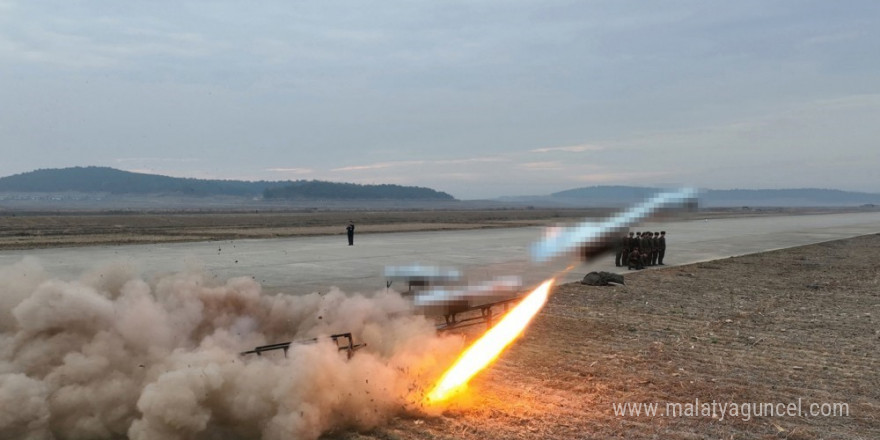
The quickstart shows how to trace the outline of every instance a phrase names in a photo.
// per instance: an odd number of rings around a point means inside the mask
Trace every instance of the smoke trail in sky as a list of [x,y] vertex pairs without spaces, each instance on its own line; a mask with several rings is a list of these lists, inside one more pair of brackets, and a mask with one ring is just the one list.
[[[331,430],[372,428],[396,414],[417,411],[424,390],[461,348],[461,339],[437,337],[432,323],[411,311],[411,305],[394,291],[381,291],[370,295],[346,294],[338,290],[301,296],[264,294],[252,278],[234,278],[218,284],[200,271],[184,271],[147,280],[122,263],[98,268],[73,281],[53,279],[35,259],[28,258],[0,270],[0,439],[128,438],[133,439],[250,439],[315,438]],[[240,356],[240,352],[263,344],[318,337],[351,331],[357,341],[368,344],[349,359],[328,337],[315,344],[293,344],[286,359],[280,351],[259,356]]]

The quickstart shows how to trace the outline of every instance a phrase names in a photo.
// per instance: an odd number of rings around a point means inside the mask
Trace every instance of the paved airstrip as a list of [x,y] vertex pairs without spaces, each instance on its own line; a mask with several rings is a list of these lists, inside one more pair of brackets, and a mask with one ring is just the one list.
[[[203,270],[218,282],[234,277],[251,277],[261,283],[266,291],[296,294],[328,291],[333,285],[347,292],[371,292],[385,288],[386,280],[383,274],[385,266],[419,264],[461,268],[473,282],[504,275],[520,275],[527,285],[548,278],[575,260],[563,259],[549,265],[532,265],[528,258],[528,247],[542,236],[542,227],[458,231],[357,234],[354,246],[347,246],[344,230],[338,235],[277,239],[246,240],[144,245],[101,246],[0,252],[0,266],[8,266],[27,256],[37,257],[52,277],[73,280],[89,272],[100,271],[109,264],[127,264],[148,279],[165,273],[187,270]],[[667,222],[637,226],[631,230],[667,231],[667,265],[676,265],[784,248],[880,232],[880,212],[865,213],[746,217]],[[591,270],[622,271],[614,266],[613,255],[607,255],[588,263],[578,263],[561,281],[575,281]],[[391,284],[400,291],[405,286]]]

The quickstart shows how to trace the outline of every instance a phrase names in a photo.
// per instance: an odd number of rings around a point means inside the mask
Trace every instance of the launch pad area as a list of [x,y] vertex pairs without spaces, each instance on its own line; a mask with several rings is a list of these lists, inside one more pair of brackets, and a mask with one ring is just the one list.
[[[354,246],[347,246],[343,224],[336,235],[267,239],[230,240],[130,245],[110,245],[3,251],[0,255],[0,265],[12,264],[27,256],[37,257],[48,271],[59,277],[73,279],[101,264],[126,264],[146,275],[201,268],[220,280],[240,276],[253,277],[266,291],[298,294],[327,291],[333,285],[347,292],[370,292],[385,289],[387,281],[383,274],[384,266],[416,264],[461,267],[466,275],[478,280],[514,274],[522,276],[525,285],[541,282],[548,275],[545,269],[528,263],[529,245],[542,236],[543,227],[501,228],[495,229],[357,234]],[[639,225],[632,230],[668,231],[666,265],[677,265],[809,244],[872,233],[880,230],[880,212],[711,218]],[[607,255],[575,268],[562,282],[578,280],[590,271],[616,271],[613,255]],[[406,286],[391,285],[396,290],[406,290]]]
[[[421,418],[397,417],[389,424],[367,433],[347,433],[336,438],[371,440],[393,438],[404,440],[429,439],[541,438],[548,439],[597,438],[667,439],[722,438],[859,439],[880,437],[880,425],[876,418],[880,397],[877,319],[880,314],[875,254],[880,241],[877,233],[855,238],[732,258],[630,273],[625,286],[597,287],[572,283],[556,287],[548,303],[518,340],[495,364],[471,381],[468,401],[447,409],[441,416]],[[688,404],[713,401],[727,403],[760,402],[847,403],[849,416],[807,417],[727,417],[723,420],[708,414],[641,416],[615,413],[615,405],[634,403]],[[485,330],[481,325],[460,331],[477,336]]]

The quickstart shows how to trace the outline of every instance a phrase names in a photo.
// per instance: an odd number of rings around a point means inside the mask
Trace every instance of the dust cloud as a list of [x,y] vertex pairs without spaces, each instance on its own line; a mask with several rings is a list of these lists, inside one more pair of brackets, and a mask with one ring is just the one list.
[[[431,322],[413,312],[410,303],[391,290],[365,295],[333,291],[302,296],[264,294],[259,284],[250,278],[234,278],[218,283],[197,269],[145,279],[133,268],[121,263],[98,268],[73,281],[53,279],[35,259],[27,258],[13,265],[0,268],[0,439],[20,439],[314,439],[327,432],[350,429],[367,430],[395,416],[420,412],[419,401],[441,370],[463,347],[459,337],[438,337]],[[263,344],[318,338],[318,344],[293,344],[286,358],[281,351],[243,357],[240,352]],[[352,332],[356,343],[367,343],[349,359],[326,335]]]

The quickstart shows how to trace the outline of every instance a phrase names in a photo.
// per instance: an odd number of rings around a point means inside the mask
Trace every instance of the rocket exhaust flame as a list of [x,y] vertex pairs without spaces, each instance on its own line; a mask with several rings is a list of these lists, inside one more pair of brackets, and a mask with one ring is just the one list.
[[497,324],[489,330],[463,353],[452,367],[448,369],[434,387],[426,396],[424,400],[428,404],[444,401],[464,389],[471,378],[490,364],[520,335],[532,319],[541,309],[547,301],[551,287],[555,280],[551,279],[544,282],[527,296]]

